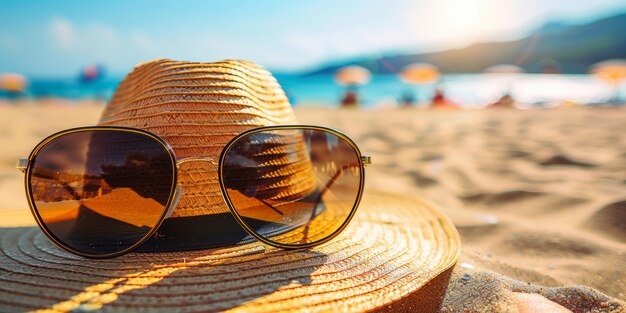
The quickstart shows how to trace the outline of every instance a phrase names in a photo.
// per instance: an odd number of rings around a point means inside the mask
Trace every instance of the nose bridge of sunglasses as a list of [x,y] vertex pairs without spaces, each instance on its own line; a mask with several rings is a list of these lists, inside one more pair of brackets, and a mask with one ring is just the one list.
[[188,157],[184,158],[178,159],[176,165],[179,170],[183,164],[194,162],[207,162],[211,164],[217,168],[218,164],[213,158],[207,157]]

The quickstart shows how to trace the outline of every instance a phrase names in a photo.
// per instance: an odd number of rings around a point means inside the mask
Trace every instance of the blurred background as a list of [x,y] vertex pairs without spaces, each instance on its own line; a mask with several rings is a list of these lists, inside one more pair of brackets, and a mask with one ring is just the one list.
[[626,101],[626,50],[626,2],[618,0],[576,0],[552,2],[536,0],[414,1],[318,1],[314,2],[250,1],[209,2],[205,1],[189,1],[184,3],[143,1],[85,3],[81,1],[2,1],[0,14],[0,97],[10,100],[51,99],[108,99],[124,76],[138,63],[157,58],[207,62],[227,58],[250,59],[270,69],[281,83],[294,106],[359,106],[368,108],[406,106],[420,107],[481,108],[489,106],[544,107],[583,105],[621,105]]

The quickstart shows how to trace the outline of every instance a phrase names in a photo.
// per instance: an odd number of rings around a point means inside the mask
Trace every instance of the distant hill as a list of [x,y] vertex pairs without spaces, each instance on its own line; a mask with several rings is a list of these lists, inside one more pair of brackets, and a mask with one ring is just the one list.
[[515,64],[532,73],[550,72],[575,73],[586,73],[589,66],[594,63],[611,58],[626,58],[626,13],[606,18],[584,25],[565,25],[558,23],[547,24],[532,35],[523,39],[507,42],[477,43],[464,48],[431,53],[400,55],[375,58],[365,58],[352,61],[338,63],[311,71],[305,75],[332,74],[339,68],[348,65],[361,65],[376,73],[395,73],[401,70],[406,65],[417,62],[424,62],[434,64],[444,72],[451,73],[470,73],[481,72],[487,67],[498,64]]

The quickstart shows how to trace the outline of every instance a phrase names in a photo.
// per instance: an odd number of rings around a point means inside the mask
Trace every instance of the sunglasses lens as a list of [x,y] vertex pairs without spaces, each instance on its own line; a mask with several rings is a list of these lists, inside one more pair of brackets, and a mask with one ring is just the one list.
[[323,241],[339,232],[347,223],[358,200],[363,181],[360,155],[351,141],[343,136],[324,130],[309,128],[288,129],[284,128],[251,133],[238,138],[224,153],[221,167],[222,185],[231,205],[246,226],[258,235],[273,243],[295,247]]
[[175,161],[167,148],[160,141],[143,133],[111,129],[83,130],[64,134],[50,141],[41,148],[32,160],[28,180],[34,209],[48,234],[65,247],[84,254],[94,256],[111,254],[125,250],[142,241],[160,221],[172,197],[175,177],[174,169]]

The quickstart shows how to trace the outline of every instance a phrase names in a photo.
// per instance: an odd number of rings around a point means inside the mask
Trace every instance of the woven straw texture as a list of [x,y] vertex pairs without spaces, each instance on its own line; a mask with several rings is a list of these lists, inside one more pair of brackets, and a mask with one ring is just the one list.
[[[299,311],[316,312],[358,312],[376,309],[416,311],[436,309],[447,283],[447,278],[459,255],[460,241],[457,231],[445,215],[416,199],[368,190],[353,221],[340,236],[328,243],[310,250],[289,251],[271,248],[255,243],[235,247],[176,253],[134,253],[109,260],[87,260],[67,253],[54,246],[36,226],[27,209],[0,211],[0,311],[18,311],[38,309],[57,311],[101,309],[105,311],[179,311],[186,312],[230,310],[234,312],[256,311],[261,312]],[[422,293],[427,287],[439,293]]]
[[[169,60],[155,60],[137,66],[121,83],[101,117],[100,124],[123,126],[145,129],[162,137],[173,149],[179,159],[190,157],[209,157],[217,161],[224,145],[239,133],[254,127],[281,124],[296,124],[295,115],[282,89],[273,76],[267,70],[251,62],[231,60],[209,63],[182,62]],[[228,212],[220,193],[215,166],[207,165],[205,161],[187,165],[180,173],[179,180],[185,191],[171,217],[193,216]],[[281,185],[270,198],[276,199],[281,195],[289,196],[305,193],[315,187],[312,181],[308,183],[296,182],[293,177],[309,177],[297,174],[311,169],[301,165]],[[276,152],[274,162],[280,164],[282,155]],[[288,150],[297,150],[293,143],[285,143]]]

